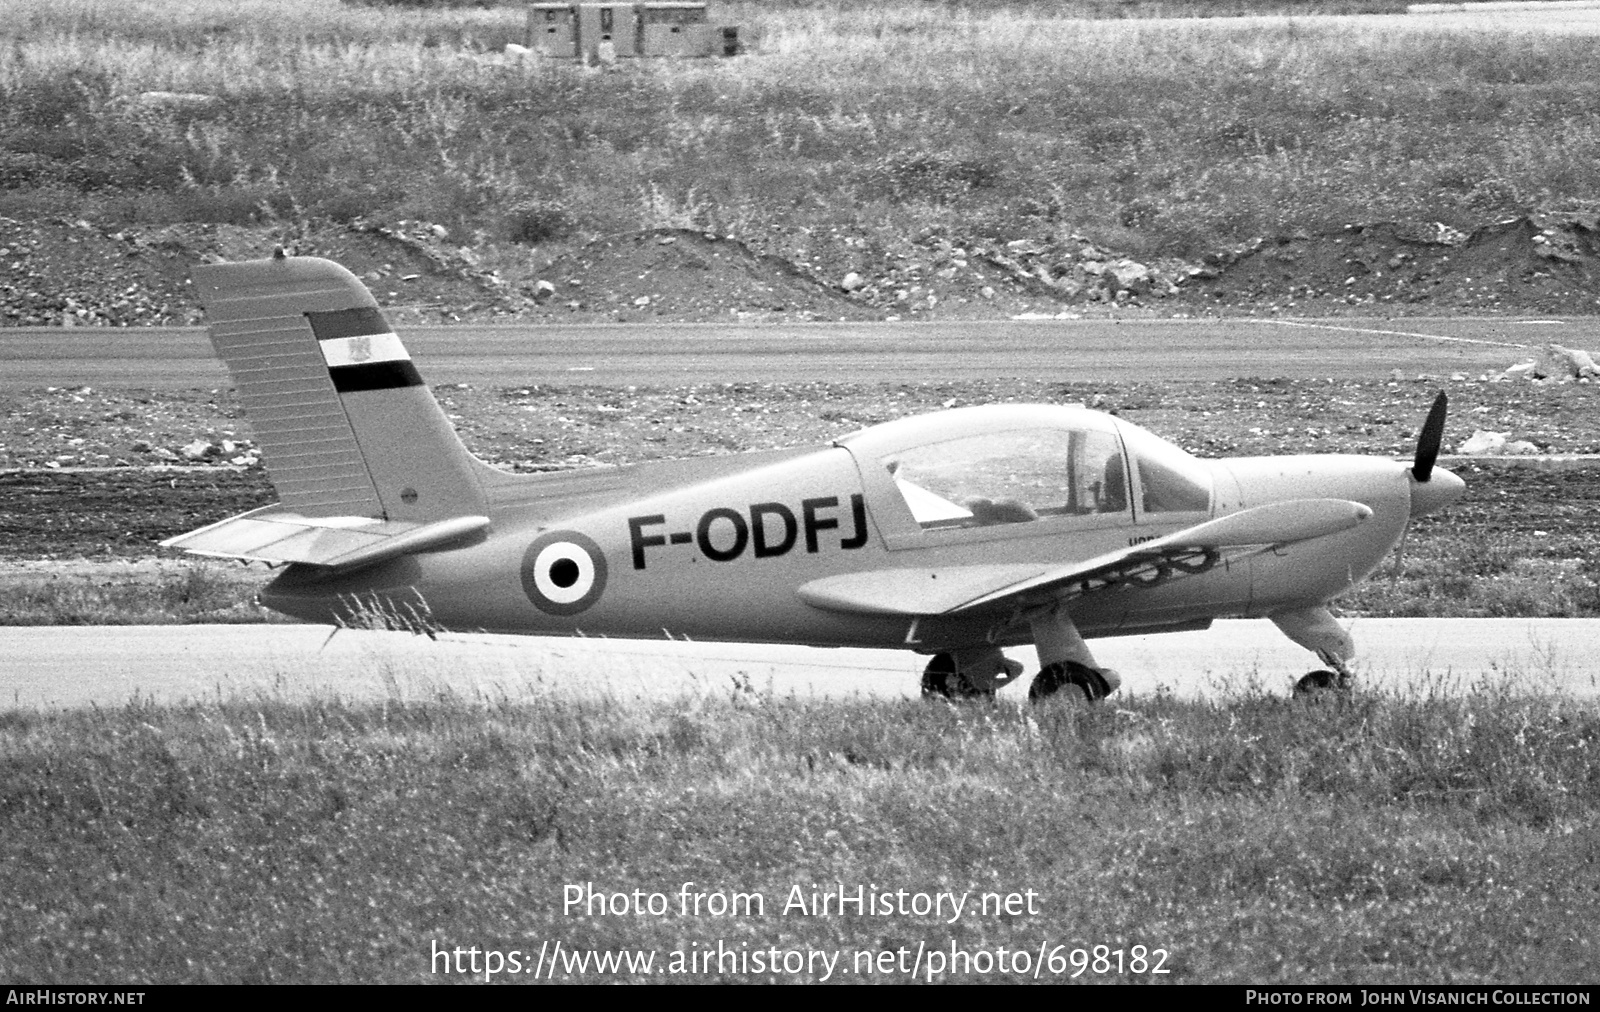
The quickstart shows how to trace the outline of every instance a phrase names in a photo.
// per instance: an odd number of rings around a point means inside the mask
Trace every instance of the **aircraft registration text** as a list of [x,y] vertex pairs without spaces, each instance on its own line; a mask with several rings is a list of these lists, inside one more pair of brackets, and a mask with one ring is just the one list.
[[[634,570],[647,569],[646,549],[665,546],[695,544],[706,558],[719,562],[734,561],[750,549],[756,559],[784,556],[802,542],[807,553],[816,554],[822,549],[823,532],[839,530],[842,536],[841,518],[833,513],[840,508],[840,496],[828,496],[803,499],[797,512],[781,502],[753,503],[743,510],[722,506],[704,511],[693,529],[664,533],[645,533],[648,528],[668,526],[665,513],[629,517],[628,522]],[[859,549],[867,543],[868,528],[863,494],[855,493],[848,497],[852,530],[848,537],[841,536],[837,546],[843,550]]]

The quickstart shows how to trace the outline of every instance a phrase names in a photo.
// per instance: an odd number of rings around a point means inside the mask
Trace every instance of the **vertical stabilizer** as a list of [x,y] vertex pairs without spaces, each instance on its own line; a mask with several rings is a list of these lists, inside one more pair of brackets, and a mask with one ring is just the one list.
[[364,285],[343,266],[313,256],[271,259],[197,267],[193,275],[207,312],[212,342],[235,382],[275,487],[285,507],[307,516],[366,516],[423,521],[484,512],[480,473],[488,468],[468,453]]

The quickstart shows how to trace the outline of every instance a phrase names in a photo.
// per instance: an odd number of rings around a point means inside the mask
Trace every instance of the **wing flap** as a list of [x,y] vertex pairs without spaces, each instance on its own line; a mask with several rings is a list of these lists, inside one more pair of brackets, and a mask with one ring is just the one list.
[[1118,585],[1150,586],[1209,571],[1219,562],[1351,529],[1372,515],[1370,507],[1348,500],[1322,499],[1274,503],[1242,511],[1139,544],[1068,565],[990,565],[892,569],[845,574],[812,581],[798,588],[799,596],[809,604],[829,610],[857,613],[929,616],[1065,599]]
[[268,506],[162,542],[163,546],[203,555],[276,563],[298,563],[340,569],[358,568],[411,552],[440,547],[487,528],[490,522],[486,516],[464,516],[428,523],[383,520],[369,517],[307,517]]

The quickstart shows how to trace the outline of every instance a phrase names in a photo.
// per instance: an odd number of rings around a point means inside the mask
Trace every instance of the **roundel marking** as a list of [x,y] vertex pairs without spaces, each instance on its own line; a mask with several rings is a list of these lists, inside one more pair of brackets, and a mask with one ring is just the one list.
[[547,614],[566,616],[582,613],[600,599],[605,587],[608,572],[605,557],[597,543],[585,535],[571,531],[552,531],[538,537],[525,552],[521,568],[523,591],[534,605]]

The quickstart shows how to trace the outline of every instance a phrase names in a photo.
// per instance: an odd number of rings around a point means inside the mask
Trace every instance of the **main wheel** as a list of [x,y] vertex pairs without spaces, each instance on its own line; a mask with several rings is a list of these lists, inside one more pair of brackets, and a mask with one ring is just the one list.
[[1029,691],[1030,702],[1038,702],[1056,695],[1068,686],[1076,687],[1087,701],[1093,702],[1106,697],[1112,690],[1112,686],[1100,672],[1088,666],[1072,661],[1062,661],[1045,666],[1034,678]]
[[1348,683],[1335,671],[1320,669],[1309,673],[1297,681],[1293,692],[1294,698],[1316,698],[1326,693],[1341,690],[1348,690]]
[[940,698],[950,700],[979,699],[991,698],[994,694],[993,690],[986,691],[976,688],[957,668],[953,654],[941,653],[933,657],[924,670],[921,681],[921,691],[924,698]]

